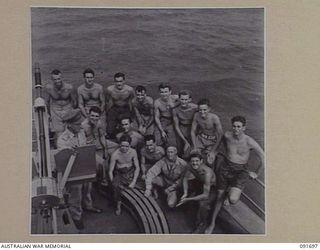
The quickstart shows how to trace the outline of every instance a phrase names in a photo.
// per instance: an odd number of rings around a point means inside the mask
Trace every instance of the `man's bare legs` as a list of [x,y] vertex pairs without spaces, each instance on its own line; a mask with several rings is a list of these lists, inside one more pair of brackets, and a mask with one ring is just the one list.
[[225,197],[225,190],[223,190],[219,189],[218,191],[216,200],[214,208],[212,215],[212,219],[210,225],[206,228],[205,233],[206,234],[211,234],[215,227],[215,224],[217,216],[219,213],[224,201]]
[[211,224],[206,228],[205,233],[206,234],[211,234],[215,227],[215,224],[217,216],[219,213],[221,209],[222,205],[227,205],[231,204],[233,205],[237,203],[240,198],[242,191],[242,190],[237,187],[231,187],[229,191],[227,197],[225,194],[225,190],[218,190],[218,193],[215,205],[212,216]]
[[122,202],[121,201],[117,201],[117,205],[116,212],[115,212],[117,216],[121,215],[122,210],[121,209]]

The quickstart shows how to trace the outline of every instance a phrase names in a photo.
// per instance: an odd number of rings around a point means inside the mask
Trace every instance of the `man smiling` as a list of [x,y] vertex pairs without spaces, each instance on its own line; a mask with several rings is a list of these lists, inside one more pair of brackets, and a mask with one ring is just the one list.
[[180,105],[173,109],[173,117],[174,125],[176,132],[178,136],[177,140],[178,150],[179,154],[183,155],[182,158],[188,158],[191,148],[191,131],[192,123],[194,115],[198,109],[198,105],[192,103],[191,93],[187,90],[179,91],[179,97]]
[[120,215],[122,210],[122,203],[120,193],[122,189],[127,187],[130,188],[134,188],[136,184],[140,169],[138,158],[135,149],[131,148],[131,138],[127,135],[123,135],[120,140],[119,148],[112,154],[110,163],[109,176],[110,180],[112,183],[113,189],[114,199],[116,203],[116,215]]
[[114,139],[118,131],[117,127],[119,124],[120,116],[132,117],[132,101],[134,97],[134,89],[130,86],[125,83],[125,74],[119,72],[114,75],[114,84],[108,87],[106,92],[107,106],[107,132],[110,138]]
[[[213,201],[215,193],[214,186],[216,182],[216,177],[212,169],[203,163],[203,160],[201,154],[196,152],[192,152],[190,156],[190,165],[183,180],[183,188],[184,192],[178,205],[181,205],[188,202],[193,201],[199,202],[199,208],[197,214],[196,222],[197,228],[194,233],[199,233],[205,229],[206,224],[209,213],[211,208],[211,204]],[[194,187],[195,187],[192,191],[198,193],[194,196],[188,196],[189,192],[189,182],[191,179]],[[201,190],[200,185],[202,185],[202,193]]]
[[177,145],[173,124],[172,109],[179,104],[178,95],[172,95],[171,85],[170,87],[168,84],[160,84],[158,88],[159,90],[160,97],[154,101],[154,107],[155,111],[154,114],[155,118],[155,122],[157,126],[155,133],[156,140],[158,145],[166,146],[170,145],[175,146]]
[[[78,88],[78,95],[79,107],[81,111],[83,116],[87,118],[89,115],[89,111],[91,107],[95,106],[100,108],[102,116],[104,114],[105,104],[105,98],[103,92],[103,87],[99,84],[95,82],[94,81],[95,74],[93,70],[89,68],[85,70],[84,70],[83,74],[84,80],[84,84],[80,85]],[[101,121],[104,122],[104,120]]]
[[223,133],[221,123],[219,118],[217,115],[210,112],[211,110],[210,103],[208,99],[202,99],[198,102],[199,110],[194,116],[192,124],[191,132],[191,136],[193,148],[199,150],[205,158],[204,158],[209,165],[213,164],[217,153],[217,149],[220,143],[221,138]]
[[166,151],[166,155],[167,156],[155,163],[155,165],[150,168],[147,173],[145,182],[146,184],[145,196],[148,197],[151,195],[152,186],[155,185],[160,187],[164,189],[164,191],[167,196],[167,203],[170,208],[176,207],[177,201],[177,194],[178,188],[181,188],[182,180],[186,170],[187,163],[182,159],[177,156],[177,148],[173,146],[169,146]]
[[[230,203],[233,204],[237,203],[240,198],[241,194],[246,182],[249,178],[256,179],[260,171],[264,166],[264,152],[257,142],[249,136],[245,134],[246,124],[246,119],[242,116],[236,116],[231,119],[232,125],[232,131],[226,131],[222,140],[226,150],[226,156],[222,165],[219,170],[217,178],[217,184],[218,192],[214,208],[210,225],[206,229],[205,233],[210,234],[215,227],[215,222],[224,200],[226,205]],[[254,150],[258,155],[260,157],[261,163],[256,172],[249,171],[247,168],[247,164],[249,159],[251,150]],[[227,194],[225,192],[229,190]]]

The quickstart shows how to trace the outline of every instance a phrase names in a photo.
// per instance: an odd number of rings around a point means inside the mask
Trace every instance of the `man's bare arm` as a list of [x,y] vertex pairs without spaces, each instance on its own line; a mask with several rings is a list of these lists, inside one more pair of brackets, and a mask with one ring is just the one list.
[[147,123],[146,124],[146,128],[147,128],[153,123],[154,119],[154,104],[151,108],[150,112],[151,114],[149,119]]
[[197,122],[197,114],[195,114],[193,118],[191,130],[191,137],[192,143],[193,148],[196,148],[196,132],[198,123]]
[[105,111],[106,102],[104,93],[103,92],[103,88],[102,87],[100,94],[99,92],[99,97],[101,104],[101,108],[100,106],[101,110],[102,115]]
[[83,114],[84,117],[87,117],[87,115],[86,111],[84,107],[84,100],[82,95],[80,91],[79,90],[78,88],[78,104],[82,114]]
[[131,187],[133,188],[136,183],[140,170],[139,162],[138,160],[137,153],[135,152],[133,157],[133,161],[135,168],[133,179],[130,185],[128,186]]
[[109,176],[111,183],[113,180],[113,172],[115,167],[116,161],[115,157],[115,153],[114,152],[111,156],[110,164],[109,169]]
[[143,156],[141,156],[141,165],[142,177],[143,175],[145,179],[146,172],[145,161],[145,157]]
[[70,94],[71,101],[73,108],[77,108],[78,106],[78,99],[76,90],[72,87]]
[[111,95],[110,90],[107,89],[106,94],[106,106],[105,104],[106,108],[106,112],[107,112],[112,108],[113,104],[113,100]]
[[134,89],[130,90],[129,101],[128,99],[129,110],[132,111],[133,109],[132,101],[133,101],[135,94],[134,90],[132,90]]
[[258,167],[256,171],[256,174],[259,175],[262,168],[263,170],[264,166],[264,152],[262,148],[260,146],[253,138],[249,137],[248,136],[248,141],[249,147],[255,151],[258,155],[260,159],[261,163]]
[[217,141],[213,148],[213,151],[216,152],[218,147],[219,147],[223,134],[223,131],[221,123],[219,117],[215,115],[214,118],[214,124],[216,128],[217,132],[216,134],[217,136]]
[[188,143],[188,142],[184,136],[180,129],[180,124],[179,119],[178,117],[175,109],[173,109],[172,112],[174,124],[175,129],[178,135],[184,142],[184,143]]
[[155,118],[155,122],[161,133],[161,135],[164,131],[161,124],[160,119],[160,115],[159,104],[158,106],[157,102],[155,102],[154,113]]
[[182,195],[181,199],[187,197],[188,193],[188,185],[189,171],[188,171],[185,175],[183,179],[183,197]]
[[134,112],[137,119],[138,127],[142,126],[143,122],[141,115],[139,111],[136,107],[133,107]]

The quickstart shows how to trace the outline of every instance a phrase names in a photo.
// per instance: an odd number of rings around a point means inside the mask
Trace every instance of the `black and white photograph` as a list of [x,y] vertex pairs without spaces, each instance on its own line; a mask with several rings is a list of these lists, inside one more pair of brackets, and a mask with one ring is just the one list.
[[264,7],[218,8],[121,8],[99,7],[46,7],[34,6],[30,8],[31,24],[31,61],[32,82],[29,87],[32,93],[32,164],[30,183],[30,235],[78,234],[186,234],[239,235],[266,235],[266,208],[265,119],[265,92],[266,84],[265,61],[265,11]]

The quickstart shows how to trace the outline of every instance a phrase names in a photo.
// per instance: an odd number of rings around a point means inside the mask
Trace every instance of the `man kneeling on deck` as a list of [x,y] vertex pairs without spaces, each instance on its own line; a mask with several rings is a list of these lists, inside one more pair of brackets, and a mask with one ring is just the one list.
[[166,151],[166,156],[160,160],[152,167],[151,167],[147,173],[145,182],[146,184],[145,196],[148,197],[151,195],[152,186],[153,184],[164,188],[164,191],[167,196],[167,203],[170,208],[176,207],[177,201],[177,189],[181,186],[184,175],[186,170],[187,164],[185,161],[177,156],[177,148],[173,146],[169,146]]
[[[230,131],[225,132],[222,140],[226,150],[226,156],[222,166],[220,167],[217,178],[217,184],[218,192],[213,211],[211,223],[204,232],[210,235],[215,227],[215,221],[224,201],[225,201],[225,205],[234,204],[239,200],[246,181],[250,178],[254,179],[257,178],[259,172],[264,165],[264,153],[262,149],[254,139],[245,134],[246,124],[246,119],[241,116],[236,116],[231,119],[232,125],[232,132]],[[255,172],[252,172],[247,169],[247,165],[249,158],[251,149],[256,151],[261,160],[261,164]],[[229,190],[227,195],[225,192]]]
[[[207,220],[211,207],[211,205],[214,200],[215,195],[215,191],[214,186],[216,181],[216,177],[212,169],[203,163],[202,155],[197,152],[193,152],[190,156],[190,164],[183,180],[183,188],[184,192],[182,197],[180,201],[177,206],[179,206],[187,202],[194,201],[199,201],[199,208],[197,214],[196,223],[197,227],[194,233],[201,233],[205,228],[207,224]],[[189,181],[192,181],[193,186],[198,190],[191,190],[191,192],[196,191],[197,195],[188,197]],[[202,192],[199,184],[203,185]],[[200,191],[201,193],[197,192]]]
[[112,183],[114,195],[114,199],[116,202],[116,215],[121,215],[121,207],[122,201],[121,203],[120,195],[121,189],[128,187],[130,188],[134,188],[139,174],[140,169],[137,154],[135,149],[131,148],[130,143],[131,145],[131,137],[128,135],[123,135],[120,139],[120,146],[111,156],[109,174],[110,180]]

